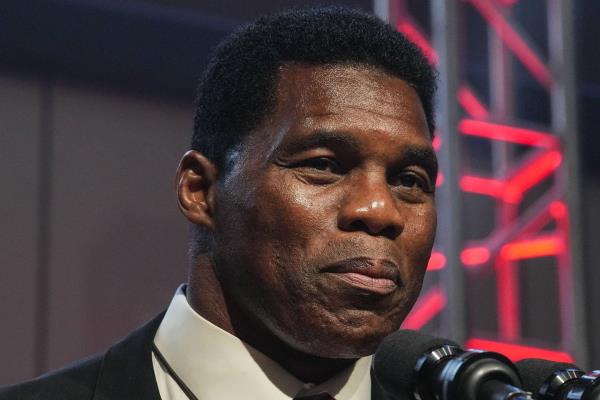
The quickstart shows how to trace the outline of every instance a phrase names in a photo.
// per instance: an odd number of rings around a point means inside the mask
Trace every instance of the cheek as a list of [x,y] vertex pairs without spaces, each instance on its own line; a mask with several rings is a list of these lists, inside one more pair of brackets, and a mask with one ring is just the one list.
[[[224,193],[221,200],[223,205],[219,212],[219,220],[224,222],[221,230],[221,248],[227,247],[227,254],[221,254],[230,264],[236,266],[233,274],[255,282],[262,281],[275,287],[294,286],[300,285],[310,272],[314,254],[322,251],[319,247],[327,243],[331,225],[330,210],[333,206],[325,207],[324,204],[332,204],[326,200],[330,195],[325,196],[322,189],[317,190],[282,174],[265,174],[268,176],[256,176],[244,182],[243,190],[233,190]],[[247,266],[240,270],[238,266]]]
[[411,238],[411,241],[418,242],[422,245],[419,247],[426,250],[432,247],[437,225],[437,216],[435,207],[425,204],[414,208],[406,222],[403,233],[406,238]]
[[408,257],[411,261],[410,263],[413,267],[412,273],[422,277],[425,272],[426,266],[429,260],[435,237],[435,233],[437,224],[437,216],[434,207],[423,207],[415,211],[405,225],[402,233],[400,239]]
[[305,185],[293,178],[288,177],[267,185],[261,192],[262,197],[260,201],[263,208],[257,211],[262,217],[264,222],[269,228],[275,240],[304,248],[308,246],[308,242],[313,241],[328,232],[333,222],[331,215],[335,210],[334,203],[325,189]]

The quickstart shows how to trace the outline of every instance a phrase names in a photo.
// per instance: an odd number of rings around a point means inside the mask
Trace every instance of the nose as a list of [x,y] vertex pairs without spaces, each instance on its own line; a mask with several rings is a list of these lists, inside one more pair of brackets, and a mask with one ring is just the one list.
[[365,177],[360,183],[356,183],[350,188],[342,203],[338,213],[338,227],[344,231],[363,231],[374,236],[384,236],[393,240],[403,231],[403,219],[396,200],[391,193],[385,177],[381,178],[371,177]]

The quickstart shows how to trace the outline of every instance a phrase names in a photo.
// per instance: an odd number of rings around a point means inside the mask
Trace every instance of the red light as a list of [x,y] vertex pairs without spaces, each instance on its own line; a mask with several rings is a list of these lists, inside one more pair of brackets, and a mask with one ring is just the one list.
[[552,217],[556,219],[562,219],[566,217],[568,212],[567,207],[562,201],[553,201],[549,207],[549,211]]
[[442,141],[440,135],[439,137],[439,132],[436,131],[435,134],[434,138],[432,142],[432,145],[435,151],[440,151],[438,150],[442,147],[441,146]]
[[496,265],[498,319],[500,336],[505,340],[515,340],[519,337],[520,331],[520,312],[519,308],[520,294],[518,288],[518,272],[515,266],[503,259],[499,259]]
[[555,256],[561,253],[565,250],[565,245],[563,240],[559,236],[554,235],[550,236],[540,237],[533,239],[516,241],[504,245],[501,250],[500,255],[504,260],[518,260],[550,256]]
[[504,193],[505,185],[503,181],[494,179],[480,177],[474,176],[464,176],[460,178],[459,184],[461,189],[466,192],[475,193],[488,196],[495,197],[502,197],[503,193]]
[[485,247],[470,247],[472,248],[467,248],[462,251],[460,257],[462,263],[466,266],[473,266],[482,264],[490,260],[490,250]]
[[429,62],[433,65],[437,64],[439,59],[437,53],[426,38],[413,23],[405,19],[400,21],[397,26],[397,30],[402,33],[421,50]]
[[546,132],[498,124],[482,121],[478,121],[470,119],[462,119],[458,126],[459,131],[464,134],[519,144],[547,148],[558,148],[558,142],[557,138]]
[[427,266],[427,271],[435,271],[440,270],[444,268],[446,263],[446,258],[444,254],[439,252],[432,252],[432,253]]
[[506,45],[517,57],[543,87],[550,88],[552,81],[552,77],[550,71],[537,55],[506,20],[502,14],[493,6],[489,0],[469,0],[477,8],[480,13],[488,22]]
[[527,358],[538,358],[560,362],[574,363],[574,359],[569,354],[565,352],[551,350],[535,347],[512,344],[475,338],[472,338],[466,341],[465,346],[466,348],[475,349],[479,349],[496,352],[503,354],[513,361],[518,361]]
[[504,196],[504,200],[510,203],[518,203],[523,193],[538,183],[558,168],[562,161],[562,156],[560,152],[555,150],[540,154],[530,162],[523,168],[516,172],[506,185]]
[[468,114],[473,118],[485,119],[488,117],[489,113],[485,106],[478,99],[470,88],[464,85],[459,88],[457,95],[458,101]]
[[500,0],[500,3],[505,6],[509,6],[509,7],[514,5],[514,4],[518,2],[518,0]]
[[511,187],[507,187],[505,188],[505,192],[503,194],[503,200],[508,203],[514,204],[518,204],[522,199],[523,192],[518,189],[517,187],[513,186]]
[[402,325],[402,329],[412,329],[417,330],[421,328],[442,311],[446,305],[447,300],[445,294],[441,288],[434,287],[425,294],[421,296],[413,309],[404,321]]
[[442,185],[444,181],[444,176],[442,172],[440,171],[437,176],[436,181],[436,187],[438,187]]

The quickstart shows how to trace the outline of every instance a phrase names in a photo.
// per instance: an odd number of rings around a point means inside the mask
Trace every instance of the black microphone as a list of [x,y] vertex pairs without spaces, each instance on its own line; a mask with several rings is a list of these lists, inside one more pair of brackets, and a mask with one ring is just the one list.
[[476,400],[531,399],[530,394],[520,389],[521,381],[516,368],[506,357],[500,354],[475,350],[465,351],[452,341],[433,337],[416,331],[400,330],[385,338],[374,355],[373,368],[375,378],[388,393],[395,399],[438,400]]
[[516,363],[516,367],[521,375],[523,383],[523,387],[534,394],[534,399],[547,400],[600,400],[600,371],[594,371],[588,374],[575,365],[567,363],[562,363],[540,359],[524,359]]

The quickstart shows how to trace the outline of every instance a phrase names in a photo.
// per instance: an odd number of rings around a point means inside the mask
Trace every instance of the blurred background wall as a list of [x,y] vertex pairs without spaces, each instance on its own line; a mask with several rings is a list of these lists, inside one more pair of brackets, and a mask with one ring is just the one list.
[[[0,385],[20,381],[100,351],[166,307],[177,285],[187,278],[187,225],[176,209],[173,178],[179,157],[187,148],[192,128],[194,88],[213,46],[236,27],[267,12],[289,7],[316,4],[342,4],[374,12],[372,0],[327,1],[257,0],[249,2],[238,0],[205,1],[183,0],[62,0],[37,2],[8,0],[0,1],[0,192],[0,343],[5,362],[0,365]],[[600,250],[595,241],[600,234],[600,178],[600,137],[594,132],[600,120],[600,53],[594,51],[599,33],[600,3],[589,0],[574,2],[577,115],[580,155],[574,162],[581,166],[582,224],[573,228],[581,234],[584,275],[589,364],[600,367],[600,348],[592,340],[600,334],[596,309],[600,306],[600,271],[596,268]],[[534,33],[546,23],[525,10],[526,22]],[[526,0],[532,10],[545,0]],[[479,38],[473,37],[475,49]]]
[[[187,149],[192,129],[194,89],[210,52],[217,42],[238,26],[272,10],[311,2],[269,0],[241,1],[150,0],[146,1],[0,1],[0,180],[2,184],[0,204],[0,347],[7,361],[0,366],[0,385],[20,381],[102,350],[166,307],[177,286],[187,278],[187,224],[177,209],[174,192],[174,174],[180,157]],[[356,0],[344,4],[371,10],[371,2]]]

